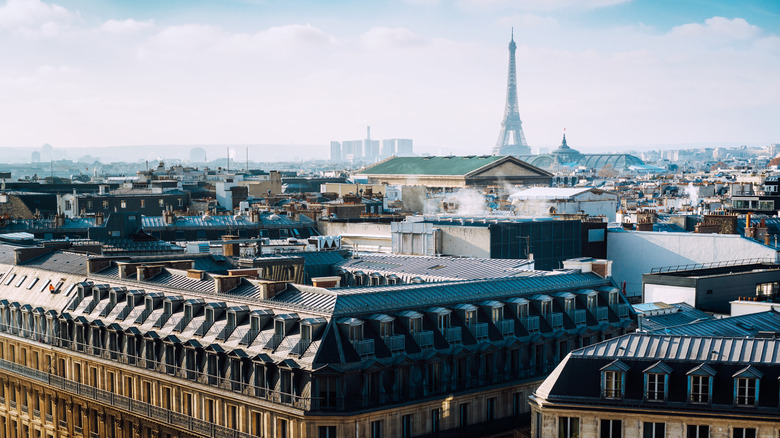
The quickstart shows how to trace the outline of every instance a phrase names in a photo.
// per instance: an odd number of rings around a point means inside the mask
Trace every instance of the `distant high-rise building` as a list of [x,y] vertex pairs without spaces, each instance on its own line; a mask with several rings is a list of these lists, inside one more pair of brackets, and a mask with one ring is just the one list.
[[396,154],[396,139],[386,139],[382,141],[380,157],[383,159],[392,156]]
[[515,56],[516,46],[512,34],[512,38],[509,44],[509,67],[505,111],[504,118],[501,124],[501,128],[497,143],[493,150],[493,155],[512,155],[517,156],[530,154],[530,149],[527,144],[522,128],[522,122],[519,115],[517,94],[516,65]]
[[31,162],[34,163],[40,163],[41,159],[41,155],[39,151],[33,151],[31,155]]
[[375,140],[371,140],[370,135],[370,125],[367,129],[367,136],[363,143],[364,154],[364,158],[369,162],[374,161],[379,157],[379,141]]
[[413,149],[413,141],[410,139],[385,139],[382,143],[382,148],[380,158],[386,158],[392,156],[414,156]]
[[346,161],[354,161],[362,159],[363,140],[352,140],[350,141],[342,141],[342,159]]
[[396,156],[414,156],[413,147],[413,139],[396,139]]
[[342,161],[343,159],[342,152],[341,143],[337,141],[331,141],[330,146],[330,157],[331,161]]

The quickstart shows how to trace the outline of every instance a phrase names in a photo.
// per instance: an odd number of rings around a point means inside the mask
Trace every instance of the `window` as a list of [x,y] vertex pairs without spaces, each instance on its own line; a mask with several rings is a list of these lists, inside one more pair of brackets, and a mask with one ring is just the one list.
[[335,426],[319,426],[319,430],[318,437],[321,438],[336,438],[337,436],[336,431],[337,433],[337,427]]
[[447,312],[447,314],[439,314],[437,323],[439,331],[443,333],[444,333],[445,329],[449,328],[450,326],[450,316]]
[[501,320],[503,316],[503,308],[499,307],[493,307],[491,311],[491,317],[492,321],[494,324]]
[[486,420],[491,421],[495,419],[495,413],[496,399],[497,398],[493,397],[492,398],[488,398],[486,401]]
[[465,324],[468,326],[476,324],[476,311],[466,311],[465,314]]
[[159,207],[164,207],[164,199],[159,199],[158,201]]
[[418,333],[422,331],[422,318],[420,317],[409,318],[409,332],[412,334]]
[[646,376],[646,399],[650,401],[663,401],[665,398],[665,383],[667,375],[663,374],[649,373]]
[[461,403],[459,406],[459,425],[460,427],[464,427],[468,425],[469,423],[468,419],[469,403]]
[[106,200],[105,199],[102,203],[103,205],[103,209],[108,209],[109,207],[109,202]]
[[645,422],[643,425],[643,438],[665,438],[665,423],[660,423]]
[[693,403],[709,403],[710,397],[710,376],[691,375],[690,378],[690,401]]
[[615,371],[604,371],[604,398],[622,398],[622,385],[623,373]]
[[756,428],[744,428],[734,427],[732,438],[756,438]]
[[286,419],[278,419],[277,422],[277,438],[287,438],[288,436],[288,424]]
[[686,438],[709,438],[709,425],[687,425],[687,431]]
[[371,438],[381,438],[382,436],[382,420],[371,421]]
[[362,324],[358,324],[356,325],[349,325],[349,340],[353,342],[363,340],[363,328]]
[[127,205],[126,200],[121,200],[120,202],[120,206],[122,209],[126,209],[127,207]]
[[393,336],[393,329],[392,322],[381,322],[380,325],[380,336],[383,338],[391,336]]
[[522,392],[517,392],[512,394],[513,400],[513,415],[517,416],[522,414],[524,409],[524,400]]
[[757,398],[757,392],[756,387],[757,379],[753,378],[743,378],[741,377],[736,379],[736,404],[739,406],[755,406]]
[[402,438],[411,438],[412,436],[413,417],[412,414],[402,415],[401,422],[401,434]]
[[308,342],[312,341],[311,340],[311,328],[313,328],[309,325],[301,325],[301,340]]
[[602,419],[600,422],[600,438],[622,438],[622,420],[608,420]]
[[177,198],[178,206],[181,207],[183,206],[183,199],[181,198]]
[[431,433],[438,433],[440,430],[440,409],[436,408],[431,410]]
[[559,417],[558,438],[579,438],[579,417]]
[[140,201],[140,208],[145,208],[145,201],[146,200],[142,199]]

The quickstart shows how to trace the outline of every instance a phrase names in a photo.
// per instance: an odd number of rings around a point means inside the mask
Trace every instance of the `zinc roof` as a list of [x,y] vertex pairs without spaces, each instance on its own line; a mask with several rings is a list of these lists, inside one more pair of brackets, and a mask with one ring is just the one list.
[[383,274],[394,274],[408,281],[412,278],[419,277],[429,281],[468,280],[501,277],[527,275],[531,273],[527,267],[531,262],[527,260],[441,257],[366,254],[362,254],[358,257],[344,260],[336,266],[351,272],[361,271],[367,274],[376,272]]
[[743,315],[719,319],[709,319],[700,321],[696,321],[675,326],[660,328],[652,333],[660,334],[699,336],[733,336],[737,337],[748,336],[755,336],[760,332],[780,332],[780,313],[772,310],[763,312]]
[[441,306],[445,307],[466,302],[481,302],[487,299],[499,300],[513,297],[519,294],[528,295],[541,292],[547,292],[569,289],[589,288],[611,285],[610,281],[591,273],[572,273],[524,277],[432,283],[373,286],[342,289],[336,288],[330,289],[310,287],[292,286],[286,291],[276,296],[273,300],[280,303],[296,304],[319,312],[329,312],[335,315],[351,315],[390,312],[402,309]]
[[408,157],[395,157],[361,170],[358,174],[387,174],[410,175],[465,175],[478,169],[486,165],[505,158],[504,156],[486,155],[484,156],[454,156]]
[[571,353],[572,356],[598,358],[684,361],[756,364],[776,364],[780,359],[780,339],[697,336],[665,335],[642,333],[632,333],[626,335],[576,350]]

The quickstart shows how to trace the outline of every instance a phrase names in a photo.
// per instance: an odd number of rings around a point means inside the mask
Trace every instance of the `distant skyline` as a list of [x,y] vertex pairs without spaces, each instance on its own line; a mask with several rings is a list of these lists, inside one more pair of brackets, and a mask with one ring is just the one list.
[[39,147],[47,142],[57,148],[173,144],[322,144],[325,158],[330,140],[362,139],[369,124],[374,138],[412,138],[417,152],[490,154],[503,115],[510,31],[513,26],[517,50],[519,108],[526,137],[531,148],[558,145],[565,127],[570,146],[584,152],[647,145],[663,147],[690,144],[767,144],[780,142],[780,3],[776,1],[473,0],[311,1],[255,0],[137,0],[132,2],[115,0],[0,0],[0,147]]

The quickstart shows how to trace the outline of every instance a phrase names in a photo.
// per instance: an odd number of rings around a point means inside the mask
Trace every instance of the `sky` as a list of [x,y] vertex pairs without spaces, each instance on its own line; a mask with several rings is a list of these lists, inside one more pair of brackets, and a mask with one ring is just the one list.
[[292,0],[0,0],[0,147],[38,147],[45,143],[61,148],[125,145],[240,144],[323,145],[322,158],[331,140],[363,139],[369,124],[373,138],[412,138],[419,152],[489,154],[496,141],[504,111],[510,33],[514,30],[520,115],[529,146],[557,146],[565,127],[569,146],[587,152],[692,144],[761,145],[780,142],[780,2],[773,0],[369,0],[296,1]]

